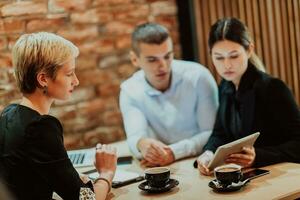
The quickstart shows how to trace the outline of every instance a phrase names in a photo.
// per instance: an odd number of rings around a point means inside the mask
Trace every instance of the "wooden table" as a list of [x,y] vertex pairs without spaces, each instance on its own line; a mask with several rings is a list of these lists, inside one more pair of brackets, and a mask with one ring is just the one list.
[[[195,158],[190,158],[175,162],[175,163],[169,166],[171,169],[171,177],[179,181],[179,185],[168,192],[159,194],[149,194],[139,189],[138,186],[141,182],[136,183],[112,190],[111,194],[106,199],[129,200],[146,200],[150,199],[173,200],[207,200],[211,199],[215,200],[220,199],[247,199],[251,200],[280,199],[295,199],[300,197],[300,164],[290,163],[283,163],[266,167],[264,169],[270,170],[270,174],[258,178],[253,180],[245,187],[239,191],[227,193],[215,193],[207,184],[214,178],[200,175],[197,169],[194,169],[192,164]],[[135,159],[131,165],[123,165],[118,167],[131,171],[143,173],[144,169],[140,167],[139,162]],[[118,155],[126,155],[130,154],[126,141],[115,143],[112,145],[118,148]],[[87,168],[83,169],[79,169],[79,171],[87,170]]]

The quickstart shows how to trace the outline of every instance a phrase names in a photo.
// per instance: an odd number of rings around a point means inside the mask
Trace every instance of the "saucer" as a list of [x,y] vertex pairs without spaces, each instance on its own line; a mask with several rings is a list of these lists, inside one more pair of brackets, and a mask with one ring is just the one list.
[[148,181],[145,181],[138,185],[139,189],[143,190],[150,193],[159,193],[168,191],[173,188],[177,186],[180,183],[177,180],[173,179],[169,179],[169,182],[163,187],[152,187],[148,185]]
[[249,183],[250,181],[251,180],[247,179],[243,181],[239,181],[238,183],[233,183],[230,185],[224,186],[218,183],[216,179],[215,179],[211,181],[210,181],[208,185],[210,187],[215,191],[220,192],[230,192],[239,190],[243,187],[247,185],[248,181]]

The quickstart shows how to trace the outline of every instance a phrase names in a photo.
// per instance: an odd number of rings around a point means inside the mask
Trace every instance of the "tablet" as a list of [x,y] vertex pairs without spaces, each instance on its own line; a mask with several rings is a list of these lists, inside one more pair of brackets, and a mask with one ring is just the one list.
[[248,146],[253,146],[260,133],[258,132],[255,133],[250,135],[234,141],[218,147],[215,153],[213,158],[210,162],[208,166],[209,169],[212,170],[216,167],[220,165],[224,164],[224,158],[233,153],[236,153],[241,152],[243,147]]

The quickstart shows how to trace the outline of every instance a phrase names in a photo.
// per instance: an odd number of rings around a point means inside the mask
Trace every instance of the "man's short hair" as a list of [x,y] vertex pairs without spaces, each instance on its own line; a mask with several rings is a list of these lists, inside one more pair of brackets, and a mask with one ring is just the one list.
[[25,34],[20,37],[17,41],[12,50],[12,57],[13,65],[15,69],[15,77],[19,88],[22,93],[27,94],[33,93],[37,87],[41,87],[37,80],[37,74],[42,71],[53,80],[55,80],[58,71],[64,64],[67,60],[73,57],[77,57],[79,53],[78,48],[71,42],[59,36],[52,33],[42,32],[38,32],[40,33]]
[[169,39],[169,32],[164,26],[154,23],[145,23],[136,27],[132,34],[132,49],[138,56],[140,52],[139,44],[140,46],[140,43],[152,44],[156,44],[158,45],[164,42],[168,37]]

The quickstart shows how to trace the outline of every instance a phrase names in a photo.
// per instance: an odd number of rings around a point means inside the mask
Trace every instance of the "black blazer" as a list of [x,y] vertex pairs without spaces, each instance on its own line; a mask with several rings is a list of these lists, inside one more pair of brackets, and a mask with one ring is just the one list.
[[6,107],[0,117],[0,172],[1,178],[14,196],[18,199],[27,200],[31,200],[35,199],[42,200],[47,200],[52,199],[53,190],[66,200],[70,200],[79,199],[79,193],[80,187],[89,187],[93,190],[92,183],[84,184],[68,158],[63,142],[62,127],[59,121],[54,117],[47,115],[41,115],[35,111],[27,107],[15,104]]
[[225,144],[258,131],[261,133],[254,146],[256,155],[254,166],[258,167],[283,162],[295,162],[300,163],[300,113],[292,94],[285,84],[281,80],[272,77],[265,73],[258,70],[250,64],[241,79],[238,90],[235,95],[240,106],[241,130],[240,134],[232,134],[229,125],[230,114],[229,109],[231,101],[233,84],[231,82],[223,80],[219,87],[220,101],[220,105],[212,134],[207,143],[204,147],[204,151],[209,150],[215,152],[218,146]]

